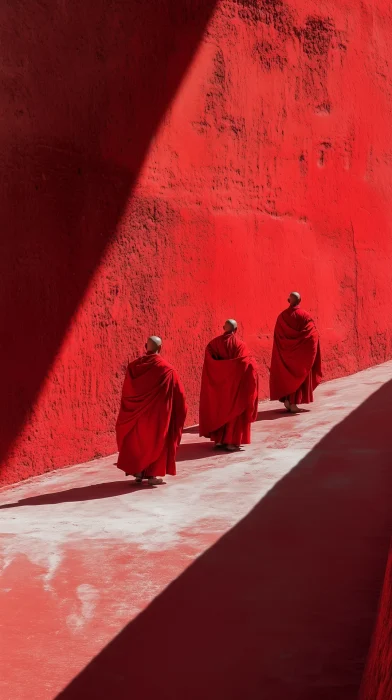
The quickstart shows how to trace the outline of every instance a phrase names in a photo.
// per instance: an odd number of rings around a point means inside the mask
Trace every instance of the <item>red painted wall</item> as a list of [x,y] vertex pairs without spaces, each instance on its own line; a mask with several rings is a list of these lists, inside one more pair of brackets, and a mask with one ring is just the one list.
[[292,287],[302,291],[305,306],[315,314],[321,332],[326,378],[342,375],[392,357],[391,300],[392,68],[390,62],[392,18],[387,0],[289,0],[152,0],[143,3],[136,0],[20,0],[1,7],[1,202],[2,224],[0,274],[3,386],[1,428],[2,481],[8,482],[116,450],[113,429],[126,362],[142,349],[146,334],[157,333],[165,339],[164,351],[183,376],[191,408],[189,422],[195,422],[204,344],[219,331],[226,316],[235,317],[260,364],[262,398],[267,395],[268,369],[274,321]]

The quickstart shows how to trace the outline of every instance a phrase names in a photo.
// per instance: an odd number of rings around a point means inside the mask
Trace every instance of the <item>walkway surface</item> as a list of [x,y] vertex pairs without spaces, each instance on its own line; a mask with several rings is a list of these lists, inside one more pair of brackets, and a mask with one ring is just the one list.
[[262,404],[251,447],[232,455],[212,452],[210,444],[190,430],[184,437],[178,460],[178,475],[160,487],[134,487],[113,465],[113,457],[57,471],[0,491],[0,520],[2,573],[0,607],[1,670],[0,697],[4,700],[47,700],[55,698],[175,700],[356,700],[375,617],[386,563],[391,525],[392,463],[392,362],[319,387],[311,412],[295,416],[283,413],[279,404]]

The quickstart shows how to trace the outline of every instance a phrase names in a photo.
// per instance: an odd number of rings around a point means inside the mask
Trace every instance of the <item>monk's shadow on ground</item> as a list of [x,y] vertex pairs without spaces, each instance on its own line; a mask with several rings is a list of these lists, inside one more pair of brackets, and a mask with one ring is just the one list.
[[131,479],[126,480],[100,483],[50,493],[22,499],[14,503],[0,505],[0,510],[29,506],[46,505],[70,502],[80,502],[114,497],[134,492],[146,488],[151,489],[156,487],[145,484],[137,484]]
[[[27,506],[46,505],[69,502],[79,502],[109,498],[135,492],[141,489],[153,489],[159,487],[148,485],[145,481],[141,484],[136,484],[132,477],[127,479],[110,482],[106,482],[44,494],[20,500],[14,503],[0,505],[0,510]],[[211,442],[200,442],[180,445],[177,453],[176,462],[200,459],[211,457],[211,458],[229,454],[213,450]]]
[[266,411],[259,411],[257,415],[257,422],[262,421],[270,421],[277,420],[285,418],[292,418],[296,415],[283,409],[273,409]]
[[[310,453],[263,497],[250,513],[194,562],[112,640],[58,696],[61,700],[104,699],[129,700],[130,696],[145,700],[168,699],[206,700],[356,700],[374,623],[388,554],[391,525],[392,456],[389,410],[392,400],[391,382],[379,390],[321,440]],[[122,600],[122,605],[133,606],[133,594],[131,590]]]
[[279,419],[299,417],[303,413],[308,413],[310,409],[301,409],[299,413],[293,413],[280,408],[266,411],[259,411],[257,417],[256,422],[265,421],[279,420]]
[[[278,420],[284,418],[290,417],[291,418],[298,414],[291,413],[282,408],[270,409],[272,410],[259,411],[257,415],[257,421],[267,421]],[[199,426],[192,426],[183,430],[184,434],[192,434],[199,435]],[[300,412],[308,413],[308,409],[304,409]]]
[[176,458],[176,462],[190,461],[200,459],[212,458],[218,456],[229,453],[213,449],[213,443],[209,441],[207,442],[183,443],[178,447]]

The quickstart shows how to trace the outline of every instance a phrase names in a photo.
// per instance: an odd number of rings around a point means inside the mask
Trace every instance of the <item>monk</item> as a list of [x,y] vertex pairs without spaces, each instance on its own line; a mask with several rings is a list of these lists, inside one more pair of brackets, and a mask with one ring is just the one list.
[[200,402],[199,432],[200,436],[206,437],[215,443],[215,447],[229,451],[234,451],[239,449],[241,445],[249,444],[251,440],[250,427],[257,417],[258,403],[258,380],[257,367],[246,345],[237,336],[237,322],[233,319],[228,319],[223,326],[224,333],[210,342],[206,349],[202,378]]
[[287,411],[297,413],[301,411],[297,404],[308,404],[313,402],[313,392],[322,379],[321,362],[319,335],[314,322],[309,314],[300,307],[301,297],[298,292],[292,292],[288,298],[289,307],[278,316],[274,333],[274,340],[270,373],[270,400],[278,400],[284,404]]
[[162,341],[158,336],[150,336],[147,341],[145,354],[128,365],[122,393],[121,406],[116,425],[116,432],[119,455],[117,465],[127,475],[134,475],[137,484],[145,478],[150,485],[162,484],[165,474],[176,475],[175,459],[177,448],[180,442],[187,411],[183,388],[173,367],[160,356]]

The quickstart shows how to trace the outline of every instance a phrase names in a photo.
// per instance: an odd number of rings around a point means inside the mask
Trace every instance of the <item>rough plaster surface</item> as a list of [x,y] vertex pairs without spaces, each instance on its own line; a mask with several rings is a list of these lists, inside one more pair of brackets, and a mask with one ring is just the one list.
[[91,0],[51,3],[25,0],[4,5],[0,33],[4,56],[2,79],[2,211],[4,220],[0,262],[3,392],[1,430],[2,481],[11,482],[64,465],[108,454],[115,449],[113,429],[125,365],[142,349],[146,333],[162,335],[166,357],[176,365],[185,383],[190,406],[189,423],[195,422],[204,345],[221,327],[223,319],[235,316],[260,365],[261,398],[266,397],[273,325],[291,287],[300,289],[320,328],[326,378],[342,376],[391,357],[390,305],[392,238],[391,234],[392,74],[389,59],[392,19],[389,3],[377,1],[320,0],[198,0],[138,2]]
[[[239,454],[214,453],[209,442],[188,432],[179,450],[178,475],[161,488],[134,488],[113,465],[114,457],[52,472],[0,490],[0,633],[2,644],[1,700],[51,700],[102,651],[84,687],[71,687],[67,699],[116,697],[173,698],[304,700],[356,700],[374,625],[387,556],[391,526],[391,451],[389,410],[392,392],[392,362],[321,386],[311,412],[292,417],[275,404],[261,405],[259,419],[253,428],[253,443]],[[377,658],[387,660],[388,607],[389,583],[386,578],[382,644],[375,646],[368,678],[374,681]],[[154,653],[154,674],[149,660]]]

